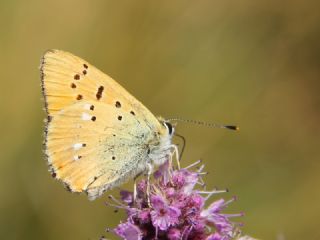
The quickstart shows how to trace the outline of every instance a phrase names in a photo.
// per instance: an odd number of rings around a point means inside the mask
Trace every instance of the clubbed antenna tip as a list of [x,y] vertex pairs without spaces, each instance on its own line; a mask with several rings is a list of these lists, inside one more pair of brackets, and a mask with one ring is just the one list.
[[225,126],[224,127],[231,130],[239,131],[239,127],[238,126],[230,125],[227,125]]

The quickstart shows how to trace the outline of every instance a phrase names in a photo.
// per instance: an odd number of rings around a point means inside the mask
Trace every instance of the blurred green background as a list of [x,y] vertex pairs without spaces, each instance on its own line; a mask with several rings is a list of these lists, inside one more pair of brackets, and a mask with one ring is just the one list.
[[[320,215],[320,165],[319,161],[320,79],[320,14],[316,1],[257,1],[253,0],[235,1],[132,1],[128,0],[116,1],[104,0],[82,1],[71,1],[1,0],[0,7],[1,116],[0,153],[0,239],[99,239],[106,227],[112,227],[119,223],[122,215],[105,206],[106,195],[97,201],[89,202],[85,195],[75,195],[65,191],[61,184],[53,180],[48,172],[42,151],[44,113],[38,68],[41,57],[45,50],[53,48],[69,51],[87,60],[114,78],[157,115],[240,125],[241,129],[239,133],[218,129],[209,129],[198,126],[179,124],[176,131],[187,138],[187,148],[182,162],[184,166],[200,158],[204,160],[210,173],[206,180],[209,188],[216,186],[231,189],[225,198],[237,195],[240,199],[229,208],[229,212],[245,212],[243,232],[262,239],[320,239],[319,221]],[[132,188],[131,182],[124,187]]]

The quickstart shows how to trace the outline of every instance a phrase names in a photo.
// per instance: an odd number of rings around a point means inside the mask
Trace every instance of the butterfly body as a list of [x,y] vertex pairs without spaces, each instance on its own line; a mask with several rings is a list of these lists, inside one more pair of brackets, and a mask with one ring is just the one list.
[[50,50],[45,53],[41,63],[42,87],[48,116],[45,145],[49,168],[53,176],[61,181],[73,192],[86,192],[91,200],[100,196],[106,191],[127,181],[147,170],[148,164],[158,165],[167,160],[172,151],[171,139],[173,134],[172,126],[161,118],[157,118],[142,104],[111,78],[80,58],[69,53],[57,50]]

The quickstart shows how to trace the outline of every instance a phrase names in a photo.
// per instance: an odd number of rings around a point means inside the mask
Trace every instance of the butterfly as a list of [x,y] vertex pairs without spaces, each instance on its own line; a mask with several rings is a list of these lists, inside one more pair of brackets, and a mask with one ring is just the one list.
[[51,174],[55,178],[63,182],[69,191],[80,193],[85,192],[90,200],[94,200],[106,191],[122,184],[144,172],[149,171],[155,165],[159,165],[165,162],[178,148],[171,142],[174,134],[174,128],[171,123],[161,118],[156,117],[140,102],[109,76],[105,74],[86,61],[70,53],[59,50],[48,50],[42,58],[40,69],[43,95],[45,100],[45,106],[47,117],[45,135],[45,152]]

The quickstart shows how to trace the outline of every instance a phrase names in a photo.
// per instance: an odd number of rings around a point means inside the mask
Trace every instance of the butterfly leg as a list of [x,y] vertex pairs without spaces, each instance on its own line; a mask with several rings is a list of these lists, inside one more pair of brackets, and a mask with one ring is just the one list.
[[133,204],[135,204],[137,197],[137,187],[136,178],[134,178],[133,194]]
[[180,164],[179,151],[177,145],[172,144],[170,147],[173,149],[172,156],[175,154],[176,156],[176,158],[178,169],[180,169]]
[[140,173],[134,177],[134,181],[133,192],[133,202],[135,205],[137,198],[137,193],[138,195],[137,188],[137,180],[141,175],[143,173]]
[[147,202],[149,207],[151,207],[150,196],[150,178],[153,171],[153,166],[150,161],[149,163],[148,161],[147,166]]

